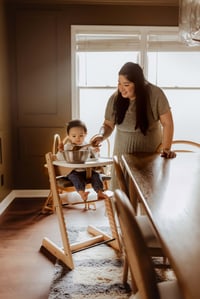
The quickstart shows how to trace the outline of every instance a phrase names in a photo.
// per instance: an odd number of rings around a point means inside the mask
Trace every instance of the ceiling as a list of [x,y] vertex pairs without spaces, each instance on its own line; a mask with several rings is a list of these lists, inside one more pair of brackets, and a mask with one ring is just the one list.
[[6,2],[18,3],[25,4],[55,4],[53,5],[59,4],[57,5],[64,4],[81,4],[88,5],[86,4],[96,5],[105,4],[110,5],[108,4],[117,5],[149,5],[168,6],[178,6],[179,4],[179,0],[3,0]]

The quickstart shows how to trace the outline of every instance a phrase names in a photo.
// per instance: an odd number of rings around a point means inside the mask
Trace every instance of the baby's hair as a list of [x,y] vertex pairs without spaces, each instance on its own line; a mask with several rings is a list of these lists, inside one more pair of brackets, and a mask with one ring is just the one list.
[[72,120],[68,122],[66,126],[67,134],[68,136],[69,134],[70,129],[75,127],[79,127],[83,128],[84,131],[87,135],[87,128],[85,124],[85,123],[80,120],[76,119],[77,120]]

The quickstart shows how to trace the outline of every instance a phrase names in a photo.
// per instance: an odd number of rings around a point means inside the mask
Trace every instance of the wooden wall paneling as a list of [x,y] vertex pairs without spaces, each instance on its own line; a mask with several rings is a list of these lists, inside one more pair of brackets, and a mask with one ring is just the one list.
[[[56,124],[59,119],[59,123],[66,118],[66,107],[63,106],[63,96],[60,92],[61,87],[59,83],[60,77],[60,64],[64,63],[63,58],[58,56],[59,45],[57,28],[58,26],[58,19],[56,14],[26,14],[28,13],[20,15],[17,19],[17,46],[16,50],[17,68],[17,101],[19,114],[18,119],[19,124],[28,124],[38,122],[42,125],[47,125],[50,123]],[[67,82],[66,74],[62,73],[62,74]]]
[[63,127],[58,128],[52,127],[47,128],[39,127],[38,128],[34,127],[31,128],[21,127],[18,132],[18,140],[19,147],[18,152],[17,165],[18,173],[15,179],[17,185],[19,189],[49,189],[49,181],[44,167],[45,161],[45,154],[52,150],[53,141],[53,137],[55,133],[57,133],[64,137],[66,133],[66,129]]
[[15,157],[15,171],[19,170],[17,177],[14,174],[15,188],[31,189],[34,188],[38,189],[48,187],[46,175],[44,177],[44,156],[47,151],[51,150],[52,145],[53,135],[57,132],[63,135],[65,130],[64,127],[71,114],[71,110],[70,99],[67,95],[69,88],[67,89],[68,82],[66,62],[67,52],[67,48],[64,42],[65,40],[62,34],[67,33],[59,29],[58,18],[56,13],[37,13],[31,12],[17,14],[16,41],[16,77],[17,93],[16,97],[17,107],[17,112],[14,116],[15,120],[16,146]]

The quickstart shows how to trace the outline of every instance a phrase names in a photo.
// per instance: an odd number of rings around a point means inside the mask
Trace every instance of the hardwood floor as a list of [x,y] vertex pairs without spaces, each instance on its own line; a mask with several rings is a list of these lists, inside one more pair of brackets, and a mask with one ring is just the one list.
[[[40,251],[40,249],[43,237],[47,237],[59,244],[60,240],[60,231],[59,233],[57,218],[55,214],[47,215],[41,215],[41,209],[45,198],[16,198],[0,217],[0,263],[1,267],[0,286],[0,298],[5,299],[47,299],[51,282],[53,277],[54,269],[54,263],[48,259],[47,255]],[[88,224],[99,225],[107,225],[108,221],[105,212],[104,202],[97,202],[97,210],[84,211],[82,205],[72,208],[64,208],[64,212],[67,225],[74,226],[78,224],[78,226],[87,226]]]

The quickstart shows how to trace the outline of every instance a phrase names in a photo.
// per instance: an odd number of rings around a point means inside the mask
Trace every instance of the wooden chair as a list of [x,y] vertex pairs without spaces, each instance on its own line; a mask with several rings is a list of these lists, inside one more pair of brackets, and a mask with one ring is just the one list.
[[[190,140],[186,140],[176,139],[172,141],[171,150],[175,151],[176,152],[200,152],[200,143]],[[157,150],[158,154],[159,153],[161,149],[161,145],[160,145]]]
[[141,299],[183,299],[178,285],[177,280],[170,281],[166,281],[157,283],[154,268],[151,257],[144,238],[135,216],[134,210],[128,198],[124,192],[118,189],[114,193],[114,206],[115,206],[119,221],[124,244],[129,266],[130,266],[131,275],[134,283],[134,287],[133,291],[134,295],[130,298]]
[[171,149],[177,152],[200,152],[200,143],[195,142],[190,140],[174,140],[172,141],[172,145]]
[[[131,203],[137,222],[141,230],[143,235],[150,254],[153,257],[162,257],[164,258],[163,262],[163,266],[166,266],[166,259],[164,253],[163,253],[161,245],[156,233],[147,215],[136,215],[135,205]],[[127,185],[124,176],[120,163],[116,154],[113,158],[114,167],[119,187],[126,195],[128,199],[129,198],[129,194]],[[123,279],[124,284],[127,280],[128,270],[128,266],[126,258],[125,259],[125,260]]]
[[[65,173],[66,169],[62,172],[58,167],[56,170],[56,179],[57,187],[59,194],[65,193],[65,194],[76,191],[71,181],[66,177]],[[111,179],[110,170],[111,169],[107,166],[103,167],[100,167],[98,170],[101,176],[103,183],[104,187],[104,191],[109,189],[109,182]],[[55,134],[54,136],[52,150],[52,155],[53,159],[56,159],[56,155],[58,147],[58,146],[61,142],[61,140],[64,145],[67,139],[67,137],[66,136],[62,141],[60,135],[59,134]],[[48,196],[44,204],[42,209],[42,213],[45,213],[46,211],[50,212],[54,212],[55,208],[54,210],[52,195],[52,191],[50,187],[50,191]],[[78,200],[76,201],[63,203],[63,206],[69,206],[82,204],[83,206],[84,202],[82,200]],[[93,209],[97,209],[96,208],[95,202],[98,200],[93,200],[95,201],[89,201],[91,202],[85,204],[85,208],[88,209],[93,205]],[[92,178],[88,177],[86,187],[86,189],[91,189],[92,187],[91,183],[91,179]],[[109,139],[106,140],[107,144],[107,154],[109,158],[110,156],[110,144]],[[47,165],[46,163],[45,166]]]

